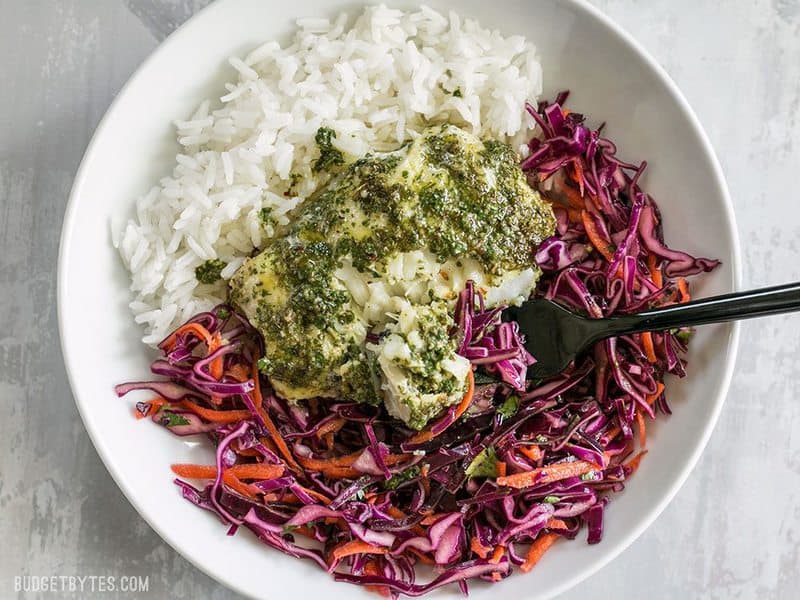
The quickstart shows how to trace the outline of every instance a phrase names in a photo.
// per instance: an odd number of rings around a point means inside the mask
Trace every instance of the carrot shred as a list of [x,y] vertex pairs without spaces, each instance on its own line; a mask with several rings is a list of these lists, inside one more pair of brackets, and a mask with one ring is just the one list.
[[546,524],[546,528],[553,530],[564,530],[568,529],[567,524],[563,520],[556,518],[550,518]]
[[205,342],[206,346],[210,348],[212,344],[212,334],[204,327],[198,323],[194,322],[190,322],[180,327],[176,330],[165,340],[164,345],[166,348],[170,349],[174,346],[178,336],[190,333],[199,339]]
[[506,476],[507,468],[507,466],[505,462],[501,461],[497,461],[496,464],[496,470],[498,477],[502,477]]
[[[217,380],[222,378],[224,370],[224,357],[220,356],[213,360],[209,364],[209,374]],[[212,336],[208,348],[208,354],[211,354],[217,350],[222,346],[222,338],[220,332],[215,332]]]
[[[474,376],[471,368],[467,374],[468,389],[460,402],[456,407],[453,421],[457,420],[468,408],[473,398],[474,392]],[[433,433],[429,427],[412,436],[407,443],[415,444],[424,443],[434,438],[436,434]]]
[[243,496],[253,499],[257,499],[261,490],[255,486],[243,482],[229,472],[224,472],[222,479],[226,485]]
[[587,210],[581,211],[581,218],[587,235],[591,244],[604,258],[610,262],[613,260],[614,253],[612,243],[601,236],[591,216]]
[[[363,452],[363,450],[348,454],[327,459],[317,459],[309,457],[298,456],[297,461],[305,468],[310,470],[319,471],[327,474],[334,473],[336,477],[358,477],[361,473],[354,469],[349,468]],[[392,454],[385,456],[384,461],[389,467],[411,458],[410,454]]]
[[540,534],[532,544],[520,569],[527,574],[539,561],[545,553],[560,536],[556,533],[546,532]]
[[157,397],[153,399],[143,403],[148,407],[145,413],[143,413],[137,409],[134,409],[134,415],[136,419],[141,419],[156,414],[164,406],[170,404],[165,398]]
[[549,483],[561,480],[570,477],[582,475],[599,467],[587,461],[577,460],[577,461],[557,463],[523,472],[517,473],[503,477],[498,477],[496,481],[498,485],[521,489],[537,484]]
[[317,430],[316,435],[318,439],[322,439],[326,435],[329,433],[333,434],[337,432],[345,425],[347,421],[343,418],[337,418],[323,425]]
[[503,545],[496,545],[494,550],[488,562],[495,564],[499,563],[505,553],[506,549]]
[[388,550],[388,548],[376,546],[360,540],[353,540],[337,545],[332,552],[332,556],[335,561],[339,561],[346,557],[358,554],[385,554]]
[[644,351],[647,358],[650,363],[657,363],[657,357],[655,352],[655,348],[651,332],[644,332],[640,334]]
[[426,526],[430,525],[436,522],[440,517],[441,519],[441,514],[435,513],[431,513],[424,518],[420,523],[421,525]]
[[470,541],[470,550],[480,558],[485,560],[493,548],[483,545],[476,536],[473,536]]
[[657,389],[655,393],[646,397],[646,403],[651,406],[664,391],[665,387],[663,383],[659,382],[657,385]]
[[688,291],[688,284],[685,278],[681,277],[677,279],[677,285],[680,295],[680,302],[685,303],[690,301],[691,297]]
[[578,184],[581,197],[584,197],[584,181],[583,168],[581,162],[579,158],[576,158],[571,161],[572,171],[571,175],[574,181]]
[[[277,478],[283,475],[285,468],[281,465],[275,465],[264,463],[251,463],[247,464],[240,464],[234,465],[224,471],[240,479],[268,480]],[[171,465],[172,470],[177,476],[195,479],[212,479],[216,477],[217,473],[217,469],[216,465],[201,465],[193,464],[179,463]]]
[[253,391],[255,408],[264,423],[266,428],[278,449],[285,459],[289,467],[296,471],[301,471],[301,469],[278,430],[266,411],[263,407],[263,398],[261,394],[259,372],[255,361],[252,368],[252,376],[255,386]]
[[641,410],[637,410],[635,416],[639,429],[639,442],[640,448],[646,448],[646,426],[645,422],[644,417]]
[[217,410],[204,408],[189,400],[184,399],[179,404],[207,421],[217,423],[232,423],[245,420],[251,417],[250,411],[246,410]]
[[498,582],[502,580],[502,575],[498,572],[492,572],[490,576],[493,582]]
[[521,446],[516,449],[530,460],[534,462],[538,462],[542,458],[543,454],[542,450],[537,446]]
[[235,379],[241,382],[246,381],[249,377],[249,373],[247,369],[243,365],[239,364],[235,364],[229,368],[228,373]]
[[651,279],[655,285],[660,289],[663,285],[663,279],[662,274],[660,269],[656,263],[656,256],[653,254],[649,254],[647,258],[647,264]]
[[[376,563],[371,560],[364,564],[364,573],[367,575],[380,576],[381,572]],[[391,592],[387,585],[368,585],[364,588],[384,596],[388,597]]]
[[312,497],[320,501],[324,504],[329,504],[333,501],[325,495],[312,489],[306,487],[299,484],[297,484],[299,488],[303,490],[307,494]]

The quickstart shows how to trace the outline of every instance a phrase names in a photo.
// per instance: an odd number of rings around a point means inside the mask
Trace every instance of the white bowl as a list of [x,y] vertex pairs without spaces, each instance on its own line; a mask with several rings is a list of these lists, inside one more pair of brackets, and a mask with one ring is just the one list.
[[[255,597],[332,598],[374,597],[362,589],[335,582],[316,567],[263,547],[247,531],[230,538],[216,518],[184,502],[171,482],[170,463],[209,459],[207,448],[180,440],[158,427],[131,419],[131,400],[115,398],[113,385],[145,375],[151,355],[139,341],[142,333],[130,318],[127,274],[109,240],[109,222],[131,212],[134,199],[171,170],[177,150],[170,122],[188,115],[202,98],[221,95],[222,83],[233,73],[224,60],[269,39],[285,37],[298,16],[333,15],[343,8],[356,13],[358,5],[346,1],[302,0],[280,3],[257,0],[219,0],[178,30],[143,64],[112,105],[95,134],[77,174],[64,221],[59,261],[58,305],[63,352],[72,389],[87,430],[113,478],[140,514],[167,542],[199,568],[239,592]],[[579,0],[461,0],[430,0],[435,9],[453,8],[507,34],[525,34],[540,50],[548,98],[563,87],[573,90],[568,106],[608,122],[607,132],[618,144],[625,159],[650,161],[645,186],[661,204],[668,243],[676,247],[723,260],[722,266],[695,288],[700,296],[736,290],[740,280],[739,246],[730,202],[721,170],[708,140],[684,98],[661,68],[625,33],[595,9]],[[735,358],[739,328],[732,325],[703,328],[692,345],[688,378],[669,381],[667,389],[674,414],[650,428],[650,453],[625,491],[615,497],[608,510],[603,543],[589,547],[583,539],[557,545],[529,575],[516,574],[499,585],[473,584],[471,597],[547,598],[567,589],[609,562],[645,530],[679,489],[704,448],[724,402]],[[389,2],[398,7],[413,7],[413,2]],[[437,594],[454,596],[459,592],[450,589]],[[654,585],[661,575],[653,572]]]

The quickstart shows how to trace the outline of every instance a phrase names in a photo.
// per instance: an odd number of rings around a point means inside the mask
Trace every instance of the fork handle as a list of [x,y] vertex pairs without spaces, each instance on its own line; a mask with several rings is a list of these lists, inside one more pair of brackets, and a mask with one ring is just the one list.
[[614,336],[651,331],[659,331],[682,327],[724,322],[796,311],[800,310],[800,281],[783,285],[723,295],[670,306],[636,314],[605,319],[606,325],[602,332],[598,331],[597,339]]

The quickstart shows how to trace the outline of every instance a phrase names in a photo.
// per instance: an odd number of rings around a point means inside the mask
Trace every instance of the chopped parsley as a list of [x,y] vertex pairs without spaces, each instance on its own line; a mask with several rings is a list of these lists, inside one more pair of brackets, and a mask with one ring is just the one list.
[[396,474],[388,480],[384,482],[384,488],[388,490],[395,490],[402,484],[419,476],[421,470],[419,465],[415,465],[403,471]]
[[185,425],[189,425],[189,420],[184,417],[183,416],[170,411],[161,411],[160,422],[161,425],[169,428],[177,426]]
[[259,218],[262,223],[265,227],[270,226],[275,227],[276,221],[272,215],[272,207],[263,207],[259,212]]
[[477,477],[497,477],[497,457],[494,448],[490,446],[479,453],[472,461],[466,470],[466,474],[469,479]]
[[217,310],[216,315],[219,319],[226,319],[231,315],[230,310],[224,307],[222,307]]
[[216,283],[221,277],[221,272],[227,264],[219,259],[212,259],[204,262],[195,269],[195,277],[200,283],[209,284]]
[[458,88],[452,92],[452,94],[454,97],[461,98],[463,94],[460,88]]
[[547,495],[543,500],[544,503],[550,504],[554,504],[560,502],[560,498],[556,496],[552,495]]
[[478,386],[499,383],[496,379],[486,374],[482,370],[478,370],[474,372],[474,380],[475,386]]
[[502,417],[507,418],[514,415],[517,411],[519,407],[519,398],[515,395],[510,395],[505,401],[497,410],[497,413],[501,415]]
[[326,170],[332,166],[343,165],[344,159],[342,152],[333,146],[333,140],[338,136],[332,128],[320,127],[315,136],[315,141],[319,149],[320,155],[313,165],[313,171],[316,172]]

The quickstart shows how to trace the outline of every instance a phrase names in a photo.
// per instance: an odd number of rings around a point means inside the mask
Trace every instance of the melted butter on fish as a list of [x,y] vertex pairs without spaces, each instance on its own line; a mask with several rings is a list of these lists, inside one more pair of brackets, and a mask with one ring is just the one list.
[[394,152],[365,157],[349,165],[297,209],[285,233],[244,264],[231,281],[231,297],[263,335],[267,350],[261,366],[280,395],[290,400],[323,396],[375,403],[384,401],[390,413],[418,429],[443,408],[458,401],[465,391],[468,361],[455,353],[456,342],[450,338],[453,304],[470,278],[484,291],[487,305],[518,304],[532,293],[539,273],[532,265],[534,248],[555,229],[551,208],[527,184],[511,148],[496,141],[483,142],[453,125],[428,128],[418,139]]

